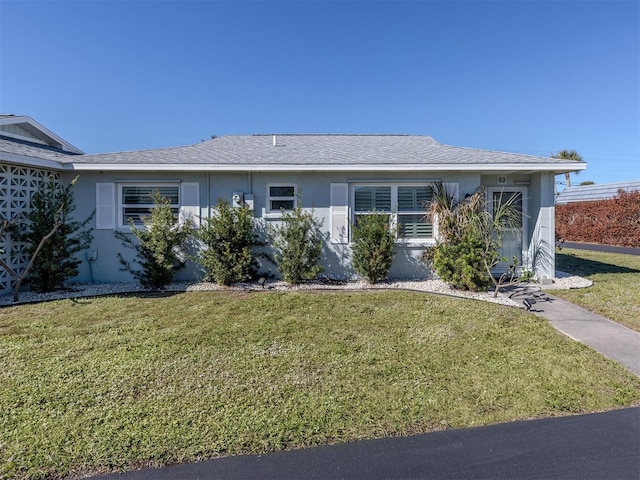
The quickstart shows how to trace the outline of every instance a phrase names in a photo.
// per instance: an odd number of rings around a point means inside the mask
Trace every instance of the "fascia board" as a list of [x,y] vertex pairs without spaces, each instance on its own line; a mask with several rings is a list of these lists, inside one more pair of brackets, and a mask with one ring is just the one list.
[[180,171],[189,172],[193,171],[264,172],[338,172],[360,170],[375,172],[428,171],[457,171],[466,172],[473,171],[490,172],[511,171],[542,171],[562,173],[568,171],[577,171],[586,169],[586,163],[582,162],[578,165],[574,162],[561,164],[557,163],[547,164],[417,164],[377,165],[355,164],[327,165],[294,165],[272,164],[257,165],[205,164],[125,164],[77,163],[70,162],[71,168],[76,171],[129,171],[133,172],[160,171]]
[[0,118],[0,125],[8,125],[27,122],[29,117],[23,116],[5,116],[7,117]]

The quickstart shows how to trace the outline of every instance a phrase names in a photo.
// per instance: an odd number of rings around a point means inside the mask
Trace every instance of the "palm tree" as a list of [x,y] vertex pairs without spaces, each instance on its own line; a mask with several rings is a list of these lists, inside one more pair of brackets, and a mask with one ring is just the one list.
[[[551,154],[552,158],[562,159],[566,160],[577,161],[581,162],[583,159],[581,155],[577,151],[573,150],[562,150],[555,154]],[[571,187],[570,172],[565,172],[565,176],[567,185],[567,187]],[[577,175],[580,172],[576,172]]]

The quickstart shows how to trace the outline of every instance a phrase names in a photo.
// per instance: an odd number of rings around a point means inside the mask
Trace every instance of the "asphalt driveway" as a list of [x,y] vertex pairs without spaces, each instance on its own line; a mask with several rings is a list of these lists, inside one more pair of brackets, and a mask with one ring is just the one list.
[[640,248],[632,247],[627,247],[615,246],[596,244],[573,242],[563,242],[560,246],[561,248],[565,248],[598,251],[610,253],[616,253],[636,255],[640,255]]
[[255,456],[236,456],[159,469],[151,469],[97,477],[103,480],[238,479],[521,479],[640,479],[640,407],[603,413],[514,422],[478,428],[451,430],[401,438],[388,438]]

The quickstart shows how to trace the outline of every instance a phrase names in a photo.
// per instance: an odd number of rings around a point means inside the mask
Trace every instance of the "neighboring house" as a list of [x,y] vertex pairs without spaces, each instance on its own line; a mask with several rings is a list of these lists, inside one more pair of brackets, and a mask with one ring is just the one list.
[[[452,194],[461,199],[483,186],[491,201],[501,197],[516,196],[524,217],[521,229],[503,243],[505,256],[514,255],[541,280],[555,276],[554,197],[554,178],[556,174],[585,169],[587,164],[558,159],[442,145],[428,136],[402,135],[269,135],[223,136],[189,146],[127,152],[87,155],[54,135],[29,117],[1,116],[0,121],[0,216],[8,217],[24,209],[30,193],[49,174],[66,183],[79,176],[74,189],[78,218],[84,218],[95,210],[94,242],[82,265],[78,281],[114,282],[129,281],[132,276],[119,270],[116,253],[130,254],[113,235],[115,230],[128,231],[128,217],[138,222],[150,206],[149,194],[158,188],[171,201],[178,216],[197,219],[210,216],[219,198],[249,206],[261,223],[276,222],[281,218],[281,209],[290,210],[300,202],[320,219],[327,238],[322,259],[326,275],[338,278],[352,278],[350,254],[350,226],[356,217],[376,210],[386,212],[398,227],[396,254],[390,274],[393,278],[424,278],[429,274],[419,259],[425,248],[435,243],[438,233],[425,214],[424,204],[429,198],[429,186],[436,182],[443,182]],[[179,274],[179,279],[197,280],[202,274],[193,265]],[[9,278],[0,276],[0,290],[9,288]],[[0,247],[15,253],[19,247],[6,244]]]
[[578,202],[604,200],[608,200],[617,196],[620,190],[628,192],[640,191],[640,181],[631,181],[627,182],[613,183],[604,184],[582,185],[568,187],[555,198],[558,205]]

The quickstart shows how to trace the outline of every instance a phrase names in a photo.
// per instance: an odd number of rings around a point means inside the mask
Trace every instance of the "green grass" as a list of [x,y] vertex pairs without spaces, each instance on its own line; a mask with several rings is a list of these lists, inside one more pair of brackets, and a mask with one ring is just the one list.
[[224,292],[183,293],[155,298],[134,297],[69,300],[0,309],[0,477],[34,478],[57,477],[177,463],[231,454],[260,453],[369,438],[404,435],[455,427],[466,427],[521,419],[605,410],[636,404],[640,399],[640,379],[583,345],[558,334],[546,321],[523,311],[498,305],[413,292],[382,291],[327,293],[299,292],[228,293]]
[[636,331],[640,331],[640,256],[636,255],[620,254],[574,249],[563,249],[556,254],[556,269],[582,276],[593,281],[594,285],[590,288],[570,290],[553,290],[553,294],[622,324]]

